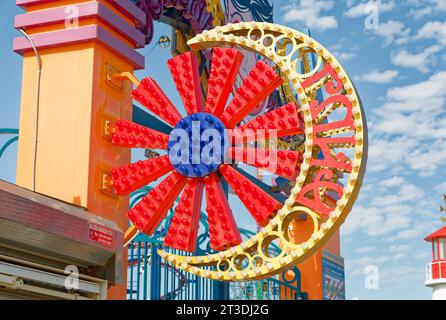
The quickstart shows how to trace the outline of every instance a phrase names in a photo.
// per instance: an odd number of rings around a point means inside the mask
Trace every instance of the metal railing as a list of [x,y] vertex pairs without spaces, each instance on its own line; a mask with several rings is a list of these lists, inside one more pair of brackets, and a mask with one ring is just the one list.
[[290,271],[294,274],[294,278],[288,281],[282,280],[278,277],[255,281],[227,283],[201,278],[174,267],[160,258],[157,253],[159,248],[175,254],[186,254],[177,250],[168,248],[156,243],[148,241],[132,241],[129,245],[127,280],[127,299],[132,300],[304,300],[308,299],[308,295],[300,290],[300,272],[296,267]]
[[[201,278],[178,269],[161,259],[157,252],[161,249],[175,254],[188,255],[189,253],[183,252],[163,246],[163,241],[175,210],[170,209],[166,217],[162,222],[155,233],[150,237],[142,234],[138,235],[128,246],[127,295],[127,299],[132,300],[257,300],[276,300],[280,299],[291,300],[308,300],[308,295],[301,291],[301,275],[299,269],[296,267],[283,273],[277,277],[256,281],[228,283]],[[209,228],[206,216],[202,211],[199,224],[199,235],[197,241],[197,255],[206,255],[214,252],[210,247],[210,243],[208,238]],[[148,185],[131,194],[130,207],[132,207],[152,189]],[[251,230],[239,229],[242,238],[247,239],[256,234]],[[279,247],[272,243],[272,250],[280,251]],[[290,273],[287,278],[286,272]]]
[[18,129],[2,128],[0,128],[0,135],[14,135],[14,136],[5,142],[0,148],[0,157],[1,159],[3,155],[10,145],[17,141],[18,141],[19,136],[18,138],[19,131]]
[[127,299],[132,300],[211,300],[220,297],[215,297],[215,286],[210,280],[198,277],[176,268],[160,258],[157,253],[158,249],[169,251],[174,254],[181,254],[178,250],[163,247],[159,244],[142,241],[138,242],[134,241],[129,244],[129,261],[127,288]]
[[434,283],[442,282],[446,282],[446,260],[444,261],[440,261],[432,262],[426,265],[426,285],[428,285]]

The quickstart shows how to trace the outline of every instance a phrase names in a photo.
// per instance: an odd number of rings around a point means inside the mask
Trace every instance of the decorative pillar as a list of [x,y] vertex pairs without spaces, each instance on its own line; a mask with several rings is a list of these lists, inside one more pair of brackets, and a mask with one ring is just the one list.
[[[301,292],[308,293],[308,300],[324,300],[324,281],[323,277],[324,261],[324,251],[326,251],[337,257],[340,257],[340,234],[338,230],[327,243],[313,255],[297,266],[301,274]],[[294,243],[300,243],[309,237],[310,237],[313,230],[312,222],[308,219],[304,219],[302,220],[297,220],[292,223],[292,229],[290,232],[290,237]],[[280,276],[286,281],[295,277],[294,271],[292,270],[284,273]],[[283,299],[285,296],[284,292],[281,295]],[[343,288],[338,288],[343,291]]]
[[[113,146],[109,141],[109,123],[118,118],[131,120],[132,106],[131,94],[132,83],[113,77],[120,72],[132,72],[144,68],[144,57],[134,50],[145,45],[145,36],[135,27],[146,23],[146,15],[129,0],[98,0],[94,1],[72,0],[16,0],[17,5],[27,11],[15,18],[15,28],[24,30],[32,39],[41,58],[42,66],[38,104],[36,100],[37,94],[38,66],[31,42],[25,37],[15,38],[13,50],[23,56],[23,72],[20,123],[20,132],[17,167],[17,185],[86,208],[89,212],[113,221],[123,230],[127,229],[128,223],[125,213],[128,208],[128,199],[113,196],[108,183],[108,173],[111,168],[130,162],[130,150]],[[109,288],[108,299],[126,299],[125,282]]]

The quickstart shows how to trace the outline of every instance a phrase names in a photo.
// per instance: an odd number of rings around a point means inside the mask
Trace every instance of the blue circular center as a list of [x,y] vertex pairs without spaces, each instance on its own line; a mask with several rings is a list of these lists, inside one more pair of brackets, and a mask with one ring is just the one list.
[[169,136],[168,152],[170,162],[176,170],[185,176],[190,177],[204,177],[217,170],[219,166],[223,163],[227,148],[227,134],[226,129],[222,122],[215,116],[207,113],[195,113],[180,120]]

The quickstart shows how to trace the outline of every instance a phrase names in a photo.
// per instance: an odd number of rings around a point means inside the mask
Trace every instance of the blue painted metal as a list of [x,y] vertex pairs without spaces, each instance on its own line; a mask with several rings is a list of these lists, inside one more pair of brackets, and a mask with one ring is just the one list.
[[243,170],[240,168],[235,168],[237,171],[253,183],[264,191],[268,193],[279,202],[284,203],[287,199],[287,197],[281,193],[272,193],[271,190],[271,186],[270,186],[259,179],[256,178],[247,172]]
[[224,124],[214,115],[200,112],[188,116],[180,120],[177,125],[171,133],[169,139],[168,149],[169,159],[174,168],[183,175],[191,178],[204,177],[216,171],[223,162],[227,149],[227,133]]
[[145,111],[139,107],[135,105],[133,105],[133,112],[132,121],[138,124],[158,131],[169,135],[172,130],[172,127],[171,127],[151,114]]
[[134,270],[133,266],[134,258],[134,247],[135,243],[133,242],[131,243],[130,243],[128,247],[130,252],[129,254],[130,260],[130,285],[128,285],[127,293],[129,294],[129,299],[132,300],[133,300],[133,296],[134,292],[133,287],[133,278]]
[[147,300],[148,286],[147,284],[148,280],[148,271],[147,273],[148,267],[148,261],[149,257],[148,252],[148,245],[145,245],[144,248],[144,280],[143,285],[144,283],[143,292],[143,300]]
[[0,158],[1,158],[8,147],[13,143],[17,141],[18,141],[19,137],[17,136],[15,137],[14,137],[10,139],[4,144],[0,150]]
[[[161,273],[160,262],[161,264],[160,258],[157,252],[157,245],[153,244],[151,244],[151,253],[150,257],[151,261],[151,280],[150,284],[151,288],[150,293],[151,300],[159,300],[160,298],[160,292],[159,288],[160,288]],[[149,243],[146,242],[145,244],[147,247]]]
[[[137,280],[137,287],[140,288],[140,282],[141,276],[140,278],[141,262],[141,245],[138,245],[137,248],[137,258],[138,256],[137,263],[137,272],[138,276],[136,282]],[[137,298],[139,301],[140,297],[140,290],[138,290],[137,293]]]
[[0,158],[2,157],[4,153],[8,148],[10,146],[15,142],[18,141],[19,137],[18,138],[19,131],[18,129],[4,128],[0,128],[0,135],[4,134],[11,135],[18,135],[14,137],[13,137],[6,141],[0,149]]
[[19,130],[18,129],[6,128],[0,128],[0,134],[17,134],[17,135],[19,134]]

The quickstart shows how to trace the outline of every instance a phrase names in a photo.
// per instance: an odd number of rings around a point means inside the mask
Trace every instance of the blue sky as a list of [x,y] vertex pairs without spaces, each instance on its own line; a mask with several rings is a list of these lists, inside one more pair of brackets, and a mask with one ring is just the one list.
[[[446,20],[446,2],[439,0],[409,1],[304,1],[275,2],[275,22],[299,29],[307,25],[311,30],[313,37],[322,43],[337,56],[355,82],[365,108],[369,127],[369,160],[363,189],[354,208],[342,229],[342,253],[346,260],[347,296],[363,298],[431,299],[431,290],[424,287],[424,266],[430,259],[430,247],[422,238],[441,225],[437,212],[442,192],[446,192],[446,171],[443,165],[446,159]],[[367,290],[365,284],[366,278],[365,269],[369,266],[376,266],[379,273],[379,290]],[[378,9],[379,25],[376,29],[367,28],[370,4],[375,4]]]
[[[336,55],[355,82],[365,108],[369,126],[369,161],[363,189],[355,206],[342,229],[342,254],[346,260],[347,298],[378,299],[431,299],[431,290],[424,286],[424,266],[430,259],[430,245],[423,241],[423,237],[441,226],[438,210],[442,193],[446,193],[446,146],[446,0],[366,1],[299,0],[295,1],[274,1],[274,21],[300,30],[308,26],[311,30],[312,36]],[[21,79],[21,57],[12,52],[12,38],[18,34],[13,29],[13,17],[22,11],[11,1],[0,1],[0,69],[2,73],[0,80],[0,127],[18,128]],[[173,87],[165,62],[169,57],[169,50],[148,47],[140,51],[148,56],[146,70],[136,73],[139,78],[149,75],[155,78],[164,89]],[[0,179],[15,182],[16,144],[0,160]],[[365,268],[376,265],[379,275],[379,289],[366,289]],[[379,24],[372,28],[365,27],[370,18],[370,3],[375,3],[378,10]],[[155,40],[165,34],[170,35],[170,28],[157,22]],[[175,104],[181,105],[175,90],[166,89]],[[243,210],[239,202],[232,201],[236,215]],[[142,158],[142,152],[135,151],[134,159]]]

